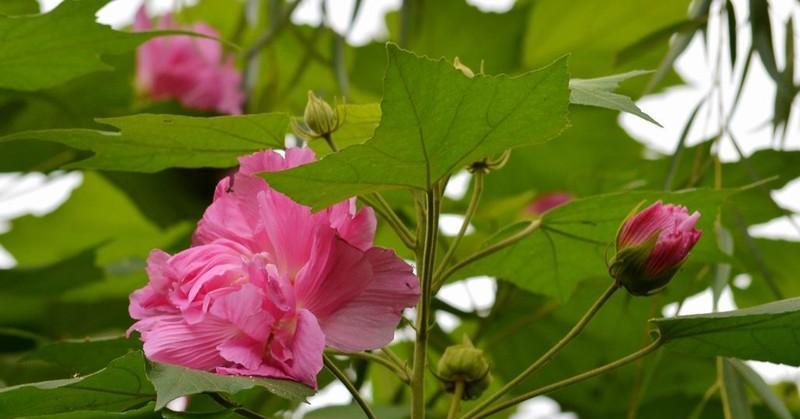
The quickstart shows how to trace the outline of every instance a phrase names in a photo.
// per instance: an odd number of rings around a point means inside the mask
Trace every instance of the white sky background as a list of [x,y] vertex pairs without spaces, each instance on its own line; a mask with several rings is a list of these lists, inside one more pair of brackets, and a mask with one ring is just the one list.
[[[688,84],[671,88],[661,93],[642,98],[637,104],[665,127],[661,129],[632,115],[622,114],[619,121],[630,135],[655,150],[671,154],[677,143],[681,131],[692,109],[713,83],[715,49],[705,51],[700,38],[696,37],[676,64],[676,69]],[[45,214],[61,204],[82,181],[79,172],[51,176],[6,174],[0,175],[0,234],[7,229],[9,220],[28,213]],[[732,120],[731,129],[747,155],[759,149],[772,147],[773,142],[770,123],[775,88],[760,61],[756,58],[751,65],[749,78],[735,116]],[[386,36],[386,29],[382,17],[387,11],[399,9],[402,0],[364,0],[364,6],[347,41],[360,45]],[[461,284],[453,284],[443,288],[439,296],[458,307],[468,309],[491,307],[494,292],[494,280],[490,278],[476,278]],[[800,12],[795,0],[771,0],[773,37],[779,69],[783,67],[783,45],[785,22],[792,14],[797,22]],[[514,417],[518,419],[557,419],[575,418],[573,414],[561,413],[557,403],[547,397],[540,397],[526,403]],[[117,0],[100,10],[99,21],[118,27],[128,25],[143,0]],[[714,134],[718,126],[717,103],[712,102],[710,115],[707,108],[700,112],[686,144],[691,146]],[[753,235],[799,240],[800,234],[785,218],[752,228]],[[328,2],[329,18],[328,25],[344,33],[352,12],[353,0],[336,0]],[[799,369],[752,361],[752,365],[770,382],[800,379]],[[312,398],[310,407],[317,408],[323,405],[348,403],[351,398],[344,387],[339,384],[329,386]],[[292,16],[296,23],[317,24],[321,21],[320,0],[305,0]],[[800,213],[800,180],[796,180],[773,195],[779,204]],[[711,312],[711,294],[707,291],[688,299],[681,310],[681,314]],[[750,35],[746,20],[747,0],[734,0],[739,20],[739,45],[750,45]],[[741,71],[741,64],[732,80],[727,66],[722,79],[724,108],[729,109]],[[800,114],[794,110],[787,128],[787,149],[800,149]],[[467,0],[485,11],[507,11],[514,0]],[[191,4],[192,0],[148,0],[148,8],[155,13],[162,13],[179,4]],[[463,195],[469,180],[468,175],[461,175],[454,178],[447,192],[451,196]],[[459,216],[449,216],[441,222],[444,233],[454,234],[460,224]],[[735,161],[737,157],[729,141],[724,139],[721,145],[721,155],[724,161]],[[711,45],[717,44],[719,19],[712,15],[708,33]],[[725,290],[720,306],[721,310],[735,309],[730,290]],[[456,327],[458,319],[447,314],[436,317],[447,329]],[[13,258],[0,247],[0,268],[14,266]],[[50,10],[62,0],[38,0],[45,11]],[[749,284],[748,278],[737,278],[734,285],[745,287]],[[674,315],[675,307],[666,307],[664,315]],[[726,46],[722,61],[729,62]],[[800,53],[796,65],[800,69]]]

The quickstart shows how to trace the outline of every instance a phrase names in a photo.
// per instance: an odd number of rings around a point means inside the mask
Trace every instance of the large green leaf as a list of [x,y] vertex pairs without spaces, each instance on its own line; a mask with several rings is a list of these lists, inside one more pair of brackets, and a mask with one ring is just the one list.
[[36,0],[4,0],[0,5],[0,15],[16,15],[38,13],[39,11],[39,6]]
[[95,22],[95,12],[106,3],[106,0],[66,0],[50,13],[39,15],[13,16],[0,16],[0,60],[3,64],[0,68],[0,88],[8,88],[18,90],[35,90],[55,86],[76,77],[89,73],[113,68],[104,62],[101,57],[105,54],[118,54],[133,49],[142,42],[152,37],[152,33],[129,33],[116,31]]
[[118,128],[119,132],[81,129],[30,131],[10,135],[0,138],[0,142],[22,140],[48,141],[61,143],[80,150],[90,150],[96,153],[93,157],[70,164],[68,168],[74,167],[142,172],[154,172],[172,167],[228,167],[236,165],[236,157],[267,148],[283,148],[286,129],[288,125],[288,115],[281,113],[235,116],[225,116],[208,118],[173,115],[155,115],[147,114],[101,119],[97,121]]
[[565,127],[568,96],[566,65],[564,59],[546,68],[516,77],[479,75],[471,80],[444,60],[433,61],[402,50],[391,44],[387,48],[389,59],[385,80],[381,122],[371,140],[328,156],[320,161],[282,172],[264,174],[272,186],[288,194],[300,202],[318,208],[354,195],[394,188],[429,189],[440,179],[477,160],[500,153],[509,148],[543,142],[557,135]]
[[26,353],[23,359],[27,361],[32,360],[42,361],[56,365],[69,371],[70,373],[87,374],[100,370],[113,360],[141,348],[141,344],[135,339],[119,338],[70,340],[52,343],[41,347],[33,351]]
[[657,327],[667,348],[683,353],[689,353],[700,356],[721,356],[786,364],[800,367],[800,353],[796,350],[800,342],[800,330],[797,326],[800,319],[800,297],[734,311],[668,318],[655,319],[651,322]]
[[[709,232],[713,231],[713,219],[717,209],[733,191],[690,190],[681,192],[669,193],[641,191],[607,194],[577,200],[548,212],[544,217],[540,229],[517,243],[469,265],[454,274],[457,279],[481,275],[490,275],[509,281],[526,290],[554,297],[563,300],[567,299],[580,281],[591,277],[607,277],[606,257],[610,246],[614,241],[618,227],[634,207],[643,200],[651,204],[657,200],[685,205],[692,211],[700,211],[702,215],[698,224],[700,229]],[[699,241],[690,260],[699,261],[713,261],[723,258],[712,239]]]
[[156,409],[160,409],[172,400],[185,395],[191,395],[206,392],[222,392],[232,394],[255,387],[261,387],[274,394],[284,398],[296,401],[302,401],[315,393],[312,389],[300,383],[287,380],[274,379],[259,377],[221,375],[167,364],[151,363],[148,370],[148,375],[157,393]]
[[83,410],[32,416],[22,416],[17,419],[162,419],[161,413],[154,410],[154,405],[152,402],[138,408],[121,412]]
[[105,368],[93,374],[82,377],[26,384],[0,389],[0,418],[7,419],[23,416],[35,416],[81,410],[124,411],[155,399],[155,391],[146,378],[144,360],[141,352],[137,351],[114,360]]

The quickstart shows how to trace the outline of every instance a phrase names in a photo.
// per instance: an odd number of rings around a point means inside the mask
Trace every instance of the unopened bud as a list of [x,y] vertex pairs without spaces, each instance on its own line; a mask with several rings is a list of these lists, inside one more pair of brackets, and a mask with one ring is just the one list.
[[303,120],[305,127],[295,122],[293,126],[296,134],[302,137],[309,139],[328,137],[340,127],[342,120],[338,112],[326,102],[314,94],[313,91],[308,91],[308,103],[305,108]]
[[464,343],[447,347],[439,362],[437,369],[437,376],[443,383],[447,392],[453,393],[457,382],[464,382],[464,391],[462,396],[463,400],[477,399],[488,388],[491,382],[490,368],[488,360],[482,350],[475,348],[469,339],[465,337]]
[[700,212],[695,212],[690,215],[686,207],[668,204],[663,204],[659,201],[642,211],[629,216],[620,228],[616,239],[616,253],[609,267],[609,274],[633,295],[651,295],[663,289],[677,272],[703,233],[694,227],[700,216]]

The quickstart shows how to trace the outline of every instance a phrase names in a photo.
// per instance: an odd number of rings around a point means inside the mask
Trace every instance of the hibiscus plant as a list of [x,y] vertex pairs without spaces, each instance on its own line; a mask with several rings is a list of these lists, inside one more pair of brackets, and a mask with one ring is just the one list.
[[[789,150],[794,95],[794,1],[786,18],[766,0],[593,1],[508,1],[503,11],[487,11],[463,0],[403,0],[396,11],[375,14],[378,1],[198,0],[160,11],[147,1],[63,0],[56,5],[30,0],[0,1],[0,197],[0,215],[11,221],[0,235],[5,269],[0,270],[0,418],[433,418],[544,417],[535,404],[548,399],[580,418],[790,418],[800,412],[796,383],[765,380],[756,361],[800,367],[797,241],[759,237],[753,226],[780,218],[799,233],[791,211],[779,205],[772,194],[800,175],[800,153]],[[634,102],[686,85],[672,69],[696,43],[704,48],[710,88],[696,105],[672,98],[689,115],[669,155],[648,148],[620,127],[620,120],[651,128],[663,125]],[[774,87],[770,125],[774,145],[756,151],[735,123],[750,72],[759,70]],[[358,40],[359,21],[386,23],[386,34]],[[110,9],[123,17],[113,28],[96,20]],[[703,116],[704,136],[692,138]],[[347,15],[346,28],[330,22]]]

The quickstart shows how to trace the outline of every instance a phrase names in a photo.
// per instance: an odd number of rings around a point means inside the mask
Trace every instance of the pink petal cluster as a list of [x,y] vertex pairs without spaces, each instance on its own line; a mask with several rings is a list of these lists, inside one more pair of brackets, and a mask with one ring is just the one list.
[[538,196],[528,205],[527,210],[530,214],[540,215],[554,208],[565,204],[573,200],[574,196],[567,192],[556,191],[547,193]]
[[677,205],[665,204],[660,200],[627,220],[623,225],[617,237],[617,251],[632,247],[639,246],[655,238],[655,243],[650,251],[644,269],[646,275],[656,276],[675,268],[683,262],[703,233],[694,227],[701,214],[696,211],[690,215],[686,207]]
[[[137,62],[136,79],[137,87],[155,100],[177,99],[184,107],[205,110],[211,110],[225,114],[241,114],[244,96],[240,89],[241,73],[234,67],[233,56],[225,57],[220,43],[213,39],[179,35],[155,38],[141,45],[137,52]],[[181,28],[167,15],[160,19],[155,29],[183,29],[215,38],[219,38],[219,33],[209,26],[201,23]],[[136,16],[133,29],[143,31],[154,29],[144,7],[141,7]]]
[[354,198],[315,213],[271,188],[256,173],[282,170],[313,161],[315,157],[310,149],[288,149],[285,158],[271,150],[240,158],[240,171],[217,184],[213,203],[206,211],[193,237],[193,247],[173,255],[154,249],[148,260],[149,284],[131,294],[129,312],[137,322],[130,328],[141,333],[145,354],[152,360],[225,374],[266,376],[299,381],[315,387],[317,374],[322,367],[322,354],[325,346],[345,351],[359,351],[381,348],[392,340],[403,309],[415,305],[419,295],[418,281],[409,265],[389,250],[372,246],[377,221],[371,208],[356,209]]

